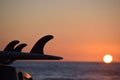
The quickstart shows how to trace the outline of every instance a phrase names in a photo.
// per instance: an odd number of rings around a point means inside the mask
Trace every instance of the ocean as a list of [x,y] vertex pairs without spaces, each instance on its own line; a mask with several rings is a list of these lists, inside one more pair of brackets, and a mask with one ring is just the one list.
[[27,72],[31,74],[33,78],[33,80],[120,80],[120,63],[114,63],[108,64],[102,63],[86,62],[15,62],[15,63],[10,66],[12,66],[16,67]]

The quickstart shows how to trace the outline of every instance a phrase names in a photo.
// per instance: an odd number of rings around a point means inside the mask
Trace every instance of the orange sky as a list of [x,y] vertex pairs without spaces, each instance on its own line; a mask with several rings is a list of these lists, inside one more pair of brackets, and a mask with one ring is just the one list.
[[113,61],[116,62],[120,62],[120,9],[120,1],[118,0],[17,0],[0,0],[0,50],[3,50],[6,44],[11,41],[17,39],[21,41],[21,43],[26,43],[29,45],[23,49],[24,52],[29,52],[32,47],[37,40],[41,37],[48,34],[54,35],[54,39],[49,42],[48,43],[45,47],[45,51],[46,53],[56,55],[63,56],[65,61],[94,61],[94,62],[98,61],[102,61],[102,57],[106,54],[110,54],[114,57]]

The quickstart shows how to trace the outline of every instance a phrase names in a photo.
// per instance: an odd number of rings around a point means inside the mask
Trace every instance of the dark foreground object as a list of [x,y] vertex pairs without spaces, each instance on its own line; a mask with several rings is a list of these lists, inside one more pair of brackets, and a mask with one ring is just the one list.
[[59,60],[64,58],[61,57],[52,55],[48,55],[44,54],[44,50],[43,50],[45,45],[49,40],[53,39],[53,36],[51,35],[47,35],[43,37],[38,40],[33,47],[30,52],[26,53],[25,52],[21,52],[24,47],[28,45],[25,43],[24,43],[17,45],[19,42],[18,40],[11,41],[5,48],[3,51],[0,51],[0,80],[32,80],[32,77],[30,76],[31,75],[23,71],[13,67],[7,66],[8,65],[17,60]]
[[23,71],[13,67],[7,66],[0,66],[0,80],[32,80],[32,79],[31,75]]

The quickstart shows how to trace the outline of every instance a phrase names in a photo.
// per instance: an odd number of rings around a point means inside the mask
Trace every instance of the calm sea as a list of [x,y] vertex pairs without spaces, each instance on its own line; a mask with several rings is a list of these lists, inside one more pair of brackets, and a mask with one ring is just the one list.
[[92,63],[76,62],[17,62],[12,65],[13,66],[14,66],[23,70],[31,74],[33,78],[33,80],[120,80],[120,63],[105,64],[103,63]]

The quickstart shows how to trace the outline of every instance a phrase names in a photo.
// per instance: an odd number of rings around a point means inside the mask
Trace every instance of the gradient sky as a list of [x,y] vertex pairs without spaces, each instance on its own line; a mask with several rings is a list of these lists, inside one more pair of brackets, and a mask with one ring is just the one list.
[[113,61],[116,62],[120,62],[120,0],[0,0],[0,50],[3,50],[6,45],[11,41],[16,39],[21,41],[21,43],[26,43],[29,45],[22,50],[25,52],[29,52],[32,47],[39,38],[48,34],[54,35],[54,39],[47,43],[45,47],[45,53],[62,56],[64,57],[64,61],[92,61],[96,62],[99,61],[101,62],[104,55],[106,54],[110,54],[114,57]]

